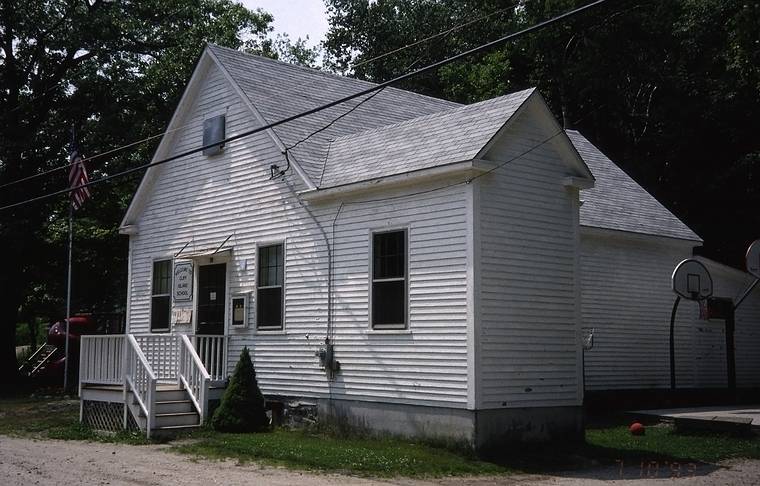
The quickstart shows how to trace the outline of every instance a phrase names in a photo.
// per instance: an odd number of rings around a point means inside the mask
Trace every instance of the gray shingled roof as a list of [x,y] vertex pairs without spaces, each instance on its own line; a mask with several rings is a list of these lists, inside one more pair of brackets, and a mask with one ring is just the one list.
[[[290,150],[314,184],[323,188],[421,169],[472,158],[508,119],[533,90],[524,91],[467,106],[394,88],[387,88],[337,122],[333,121],[361,102],[360,98],[274,128],[275,133],[288,148],[318,130],[322,131]],[[366,89],[374,84],[215,46],[208,47],[267,122],[273,122]],[[596,178],[596,187],[582,192],[581,225],[698,241],[698,236],[581,135],[575,131],[568,131],[568,136]]]
[[582,191],[581,198],[584,202],[580,210],[580,225],[697,241],[703,240],[674,215],[577,131],[568,130],[567,134],[579,153],[591,170],[596,180],[595,187]]
[[395,124],[337,138],[330,144],[323,177],[318,185],[323,188],[327,188],[380,177],[405,173],[455,162],[473,159],[535,90],[529,89],[523,91],[485,101],[415,118]]
[[[210,45],[211,51],[268,123],[279,120],[358,92],[375,84],[243,53],[236,50]],[[461,106],[460,104],[434,98],[395,88],[387,88],[349,114],[291,150],[301,166],[315,184],[319,182],[326,157],[328,144],[335,138],[370,129],[383,126]],[[290,147],[317,130],[321,129],[362,101],[362,97],[273,128],[286,147]]]

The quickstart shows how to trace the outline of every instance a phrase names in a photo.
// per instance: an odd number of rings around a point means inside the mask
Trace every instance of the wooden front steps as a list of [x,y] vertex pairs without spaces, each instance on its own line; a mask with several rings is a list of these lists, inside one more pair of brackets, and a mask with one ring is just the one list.
[[[155,410],[154,421],[152,429],[153,435],[163,435],[180,432],[200,427],[201,423],[199,415],[186,391],[176,386],[161,385],[156,390]],[[146,429],[147,419],[142,409],[133,395],[130,391],[127,395],[127,404],[133,416],[141,429]]]

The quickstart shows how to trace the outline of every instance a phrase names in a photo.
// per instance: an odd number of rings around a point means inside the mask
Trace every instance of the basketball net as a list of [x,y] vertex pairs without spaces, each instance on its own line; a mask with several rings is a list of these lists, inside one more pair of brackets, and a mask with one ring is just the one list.
[[708,305],[708,300],[706,299],[700,299],[699,301],[698,299],[699,309],[699,320],[703,320],[704,321],[709,320]]

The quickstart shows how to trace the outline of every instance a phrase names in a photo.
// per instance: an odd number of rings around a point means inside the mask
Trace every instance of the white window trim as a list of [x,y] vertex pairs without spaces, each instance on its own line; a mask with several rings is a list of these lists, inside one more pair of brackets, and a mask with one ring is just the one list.
[[[286,324],[285,306],[287,281],[286,277],[287,247],[287,239],[277,239],[273,240],[264,240],[256,243],[254,259],[254,269],[255,275],[253,317],[253,329],[257,332],[269,334],[285,333]],[[274,246],[276,245],[282,245],[283,251],[283,277],[281,286],[259,286],[259,262],[260,248]],[[258,319],[259,307],[260,301],[258,291],[261,289],[270,289],[278,287],[282,289],[281,296],[281,324],[278,326],[259,326]]]
[[[149,300],[148,327],[148,331],[151,333],[164,333],[171,332],[172,293],[173,283],[173,270],[174,260],[173,256],[159,256],[151,258],[151,268],[149,280],[150,293]],[[153,297],[166,297],[169,296],[169,320],[167,328],[153,328],[152,318],[153,302]],[[153,294],[153,281],[155,266],[156,262],[168,261],[170,262],[169,283],[169,292],[166,294]]]
[[[404,225],[398,226],[378,228],[372,228],[369,230],[368,245],[368,331],[374,333],[410,333],[410,305],[409,264],[410,260],[409,255],[410,226]],[[402,278],[374,279],[374,235],[378,234],[404,231],[405,235],[405,276]],[[373,307],[374,303],[373,292],[373,284],[376,282],[390,282],[392,281],[404,281],[405,317],[406,322],[402,324],[383,324],[375,325],[373,321]]]

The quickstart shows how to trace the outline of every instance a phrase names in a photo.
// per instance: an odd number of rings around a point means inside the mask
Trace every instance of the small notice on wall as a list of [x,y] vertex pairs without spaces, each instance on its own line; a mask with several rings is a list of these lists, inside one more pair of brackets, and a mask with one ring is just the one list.
[[173,309],[171,319],[172,324],[177,325],[187,324],[191,324],[192,320],[192,309],[186,309]]
[[191,301],[193,297],[193,263],[189,261],[175,262],[174,268],[173,289],[173,298],[175,302]]

